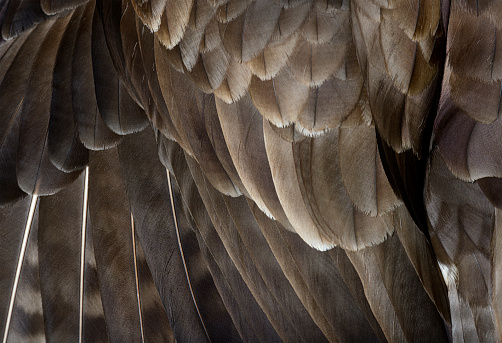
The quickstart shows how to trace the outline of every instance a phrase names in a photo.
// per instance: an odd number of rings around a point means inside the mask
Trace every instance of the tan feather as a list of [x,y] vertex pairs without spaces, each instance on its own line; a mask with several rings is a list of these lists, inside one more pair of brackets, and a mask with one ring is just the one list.
[[220,24],[220,29],[225,47],[235,60],[246,62],[262,52],[271,37],[281,12],[281,7],[266,0],[257,0],[250,5],[240,16],[226,24]]
[[388,211],[400,204],[389,183],[379,157],[374,127],[363,124],[355,127],[341,127],[339,137],[340,165],[341,176],[348,194],[355,206],[361,211],[372,216],[374,216]]
[[267,161],[267,157],[263,135],[263,129],[262,118],[258,111],[254,106],[249,96],[245,96],[233,104],[227,104],[216,98],[216,105],[222,129],[228,149],[236,169],[246,189],[257,204],[265,213],[281,222],[286,227],[290,226],[276,193],[273,184],[272,176]]
[[276,44],[276,42],[280,42],[284,39],[289,37],[293,34],[298,31],[298,30],[305,20],[310,11],[313,1],[302,1],[296,6],[286,6],[282,8],[277,24],[271,37],[270,45]]
[[161,21],[161,16],[164,9],[168,0],[150,0],[146,1],[140,0],[141,1],[135,0],[130,1],[124,0],[126,1],[122,1],[123,5],[123,9],[131,5],[138,16],[149,29],[156,32],[159,28]]
[[228,2],[220,7],[217,12],[217,17],[220,23],[227,23],[235,19],[244,12],[247,8],[254,0],[229,0]]
[[281,127],[285,126],[297,121],[298,116],[301,112],[307,101],[309,93],[309,88],[296,82],[289,68],[284,68],[276,77],[271,80],[265,81],[261,81],[258,77],[254,76],[249,87],[249,93],[255,105],[261,113],[261,115],[275,125]]
[[227,103],[231,103],[238,100],[247,93],[246,91],[251,81],[252,76],[252,72],[242,63],[236,61],[232,59],[229,64],[227,69],[226,78],[222,82],[219,88],[214,91],[215,95]]
[[225,79],[228,66],[230,62],[229,60],[229,56],[224,49],[222,45],[221,45],[216,48],[208,52],[202,53],[191,71],[187,71],[186,73],[195,84],[206,93],[210,93],[217,89]]
[[326,7],[323,8],[318,5],[313,7],[302,26],[299,33],[309,42],[315,44],[321,44],[333,41],[338,42],[346,42],[351,39],[349,13],[348,9],[342,10],[330,10]]
[[339,126],[342,121],[354,111],[358,111],[358,102],[364,91],[362,78],[360,76],[355,78],[344,81],[336,78],[332,78],[321,85],[310,89],[308,100],[299,117],[298,122],[307,134],[319,134],[329,129]]
[[288,61],[293,51],[297,46],[298,37],[295,35],[291,35],[291,36],[277,44],[271,45],[270,44],[265,48],[261,54],[259,54],[246,63],[247,67],[257,76],[262,80],[269,80],[277,75],[286,64]]
[[336,71],[340,69],[345,61],[348,50],[347,44],[328,43],[322,44],[312,44],[302,38],[298,44],[288,63],[288,64],[296,79],[302,84],[312,86],[319,86],[325,81]]
[[326,250],[332,248],[334,245],[324,233],[318,229],[317,225],[312,219],[307,206],[304,202],[299,184],[302,181],[298,179],[295,166],[291,144],[276,135],[268,122],[264,119],[264,132],[265,144],[270,167],[277,195],[286,214],[295,232],[308,244],[319,250]]
[[193,0],[187,0],[179,1],[167,0],[164,11],[162,13],[160,20],[160,25],[155,34],[159,40],[167,49],[171,49],[180,42],[187,27],[191,11],[193,4]]
[[187,70],[191,70],[193,68],[199,57],[200,48],[204,33],[206,28],[210,22],[216,10],[207,0],[198,0],[193,5],[187,29],[186,29],[182,39],[179,44],[183,63]]

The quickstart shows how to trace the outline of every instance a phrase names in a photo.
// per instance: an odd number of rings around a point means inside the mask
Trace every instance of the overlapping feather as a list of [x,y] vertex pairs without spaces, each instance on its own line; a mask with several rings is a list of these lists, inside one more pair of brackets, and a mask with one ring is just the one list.
[[[497,4],[491,2],[475,8],[464,2],[453,2],[451,9],[439,0],[403,2],[289,1],[178,1],[166,0],[80,1],[23,1],[0,2],[0,114],[0,202],[18,202],[2,209],[0,232],[7,237],[14,210],[26,214],[29,197],[19,200],[25,193],[50,196],[41,199],[27,246],[26,261],[21,264],[19,293],[14,304],[9,339],[81,337],[85,340],[308,341],[350,341],[448,339],[450,315],[436,260],[462,277],[459,281],[448,279],[453,337],[488,339],[496,334],[500,309],[490,307],[500,292],[499,267],[490,256],[497,256],[498,216],[486,209],[501,205],[496,191],[500,176],[499,129],[500,71],[496,46],[500,23]],[[441,106],[434,133],[441,155],[456,176],[466,180],[484,179],[476,186],[454,186],[450,195],[440,183],[447,170],[436,166],[439,157],[433,157],[429,170],[425,169],[434,113]],[[475,198],[487,208],[457,206],[453,193],[475,187]],[[147,132],[121,138],[148,126],[147,117],[157,130],[161,157],[170,171],[166,174],[158,162],[153,137]],[[77,211],[84,192],[81,170],[89,163],[89,211]],[[475,246],[477,252],[464,258],[464,238],[486,227]],[[448,217],[442,211],[457,213],[459,227],[473,227],[444,235]],[[465,280],[475,270],[485,282],[486,291]],[[5,250],[9,276],[14,269],[14,247]],[[60,205],[75,213],[70,222],[55,214]],[[314,252],[289,231],[295,231],[306,242],[320,250],[340,246],[328,253]],[[65,246],[66,237],[87,234],[79,251],[77,241]],[[33,299],[32,317],[22,317],[26,299]],[[72,300],[63,310],[54,306],[58,297]],[[423,202],[423,188],[426,171],[428,175],[427,209]],[[441,103],[439,99],[445,52],[447,56]],[[64,269],[54,267],[69,248]],[[76,334],[76,310],[85,313]],[[55,292],[62,280],[68,280],[64,293]],[[77,234],[81,214],[88,224]],[[426,235],[421,236],[403,206]],[[80,252],[85,257],[79,269],[75,264]],[[485,223],[470,220],[485,213]],[[428,221],[434,250],[428,243]],[[492,231],[496,244],[488,249]]]

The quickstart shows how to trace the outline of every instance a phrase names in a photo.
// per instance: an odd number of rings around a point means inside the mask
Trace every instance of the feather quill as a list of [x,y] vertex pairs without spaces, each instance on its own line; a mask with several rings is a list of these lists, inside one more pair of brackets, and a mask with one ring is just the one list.
[[13,256],[19,257],[19,261],[16,273],[17,284],[14,284],[10,307],[12,316],[6,320],[11,325],[6,328],[3,337],[3,342],[18,342],[22,341],[39,342],[45,342],[46,340],[44,329],[44,323],[42,303],[40,293],[40,286],[37,238],[38,224],[38,215],[37,196],[32,196],[28,217],[24,224],[26,225],[24,233],[22,250]]

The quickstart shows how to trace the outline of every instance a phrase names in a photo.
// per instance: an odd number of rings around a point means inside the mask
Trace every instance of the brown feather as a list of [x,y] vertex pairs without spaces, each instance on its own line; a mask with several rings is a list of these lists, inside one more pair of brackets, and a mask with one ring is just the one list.
[[208,0],[198,0],[193,5],[188,24],[188,26],[183,36],[183,38],[179,44],[183,63],[187,70],[192,70],[199,57],[201,43],[204,36],[205,29],[209,24],[216,10]]
[[288,6],[288,4],[283,4],[286,6],[282,8],[278,21],[271,38],[270,45],[273,45],[284,40],[288,38],[296,32],[304,22],[311,9],[313,1],[302,1],[296,6]]
[[[104,77],[112,81],[117,79],[117,75],[113,69],[113,65],[107,52],[103,28],[94,4],[90,2],[87,6],[84,15],[85,19],[79,29],[75,44],[75,49],[72,67],[72,94],[73,112],[76,120],[79,137],[86,148],[93,150],[112,147],[118,144],[121,138],[107,127],[103,120],[99,111],[97,97],[106,97],[106,92],[100,92],[100,80]],[[97,67],[95,72],[94,67]]]
[[253,1],[254,0],[229,0],[228,2],[220,7],[217,12],[217,16],[218,20],[222,23],[227,23],[232,21],[244,12]]
[[49,121],[51,92],[52,75],[59,43],[70,18],[69,16],[64,19],[55,21],[49,30],[36,55],[26,90],[26,96],[23,100],[21,112],[21,120],[17,166],[18,183],[23,190],[32,194],[52,194],[75,180],[79,173],[75,172],[67,174],[59,171],[50,162],[47,144],[47,134]]
[[[445,327],[436,308],[426,293],[397,236],[394,235],[381,244],[373,247],[369,247],[359,252],[349,252],[348,255],[359,275],[363,284],[368,301],[388,340],[393,341],[431,340],[446,343],[448,339]],[[407,292],[401,292],[404,288]]]
[[49,15],[54,14],[67,10],[73,9],[84,4],[88,2],[88,0],[40,0],[40,4],[42,9],[45,13]]
[[180,42],[187,27],[191,11],[193,4],[193,0],[185,0],[181,1],[171,0],[166,0],[166,6],[162,14],[159,30],[154,34],[167,49],[171,49]]
[[309,88],[296,82],[289,68],[285,67],[277,76],[270,80],[262,81],[257,77],[253,75],[249,89],[249,93],[254,104],[262,116],[273,124],[280,127],[286,126],[297,121],[298,117],[305,105],[307,101],[309,93]]
[[227,104],[217,99],[216,106],[222,129],[228,149],[236,169],[246,189],[262,210],[288,227],[289,223],[285,215],[274,188],[264,144],[262,118],[258,111],[254,106],[249,96],[246,96],[234,104]]
[[259,54],[246,63],[247,67],[252,70],[252,72],[262,80],[269,80],[277,75],[285,65],[297,45],[297,35],[291,35],[290,37],[283,40],[277,44],[271,45],[270,44],[265,48],[261,54]]
[[227,70],[226,77],[221,84],[219,88],[214,91],[215,95],[222,100],[227,103],[231,103],[238,100],[245,95],[252,78],[252,72],[242,63],[232,60],[228,66]]
[[220,29],[225,47],[230,54],[235,60],[246,62],[250,60],[255,56],[261,53],[266,46],[271,37],[281,12],[281,7],[266,0],[257,0],[251,4],[239,17],[231,21],[227,24],[220,24]]
[[363,212],[372,216],[378,215],[388,211],[400,204],[400,202],[395,195],[388,181],[379,156],[374,128],[364,124],[349,129],[345,127],[340,128],[339,140],[340,164],[340,172],[344,185],[351,200],[358,209]]
[[345,61],[348,50],[348,45],[344,43],[329,42],[322,44],[313,44],[303,39],[301,39],[295,49],[288,62],[288,64],[295,77],[300,83],[311,86],[319,86],[330,77],[333,73],[341,68]]
[[344,119],[348,117],[353,112],[360,112],[361,109],[358,103],[361,96],[364,96],[363,79],[359,76],[345,81],[337,78],[332,78],[321,85],[310,89],[309,96],[306,104],[299,116],[298,123],[307,134],[321,134],[326,130],[338,127]]

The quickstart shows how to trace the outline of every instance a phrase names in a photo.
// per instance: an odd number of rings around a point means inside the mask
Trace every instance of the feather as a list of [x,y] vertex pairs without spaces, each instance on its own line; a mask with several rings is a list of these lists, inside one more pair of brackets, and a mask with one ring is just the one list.
[[[298,299],[288,297],[292,290],[289,283],[285,284],[278,280],[268,279],[268,273],[263,273],[259,261],[252,257],[254,253],[246,242],[246,238],[241,236],[239,227],[241,219],[235,217],[228,208],[222,195],[209,188],[209,184],[198,183],[198,188],[206,207],[211,206],[209,213],[217,231],[225,247],[248,286],[264,311],[270,319],[273,326],[283,340],[303,340],[308,339],[292,325],[299,320],[293,321],[297,314],[296,306],[301,306]],[[193,175],[196,166],[192,160],[189,164]],[[262,253],[266,252],[267,246],[259,245],[254,248],[261,248]],[[286,297],[290,298],[290,301],[280,300]],[[199,178],[203,175],[198,170]],[[314,335],[319,339],[323,336]],[[205,186],[205,192],[200,188]],[[273,260],[265,264],[273,263]],[[274,262],[269,268],[276,264]]]
[[[220,163],[207,134],[204,119],[207,111],[215,112],[214,97],[205,95],[189,82],[189,80],[186,76],[175,71],[169,67],[164,73],[161,83],[162,90],[167,103],[170,115],[175,125],[184,136],[184,143],[191,153],[203,166],[204,171],[209,178],[220,191],[226,194],[236,194],[235,187]],[[193,99],[197,101],[189,101]]]
[[4,7],[6,5],[2,20],[0,21],[1,27],[1,37],[6,40],[14,38],[26,30],[32,28],[38,24],[43,22],[49,17],[41,10],[40,1],[24,0],[17,1],[6,1]]
[[227,104],[217,99],[216,106],[223,134],[231,157],[237,171],[246,189],[262,211],[275,218],[289,228],[289,223],[277,196],[273,184],[271,172],[267,162],[267,158],[263,136],[263,129],[262,118],[253,104],[249,96],[243,98],[234,104]]
[[229,53],[235,60],[246,62],[263,51],[271,37],[281,12],[281,7],[274,3],[272,4],[265,0],[257,0],[249,5],[244,12],[240,16],[226,24],[220,24],[220,31],[222,31],[222,37],[225,47]]
[[440,270],[433,248],[424,235],[420,233],[416,224],[412,221],[411,217],[407,212],[404,206],[399,206],[394,213],[394,223],[398,237],[424,288],[438,310],[439,313],[446,323],[451,323],[450,312],[447,295],[447,289]]
[[[83,254],[80,263],[85,263],[80,265],[81,278],[80,283],[81,291],[80,298],[82,302],[81,307],[81,331],[82,341],[105,342],[109,342],[108,330],[101,296],[101,292],[96,263],[92,233],[92,227],[89,218],[89,210],[86,206],[86,227],[81,229],[85,237]],[[88,173],[87,175],[87,184],[88,182]]]
[[206,257],[208,265],[220,294],[228,294],[230,297],[222,297],[240,335],[244,341],[257,340],[261,342],[280,342],[279,337],[240,274],[224,246],[213,224],[189,170],[184,152],[181,148],[172,142],[167,141],[165,147],[166,153],[169,157],[165,160],[170,162],[167,167],[179,183],[183,198],[197,227],[198,234],[201,250]]
[[16,272],[19,267],[19,258],[22,258],[22,249],[26,223],[29,217],[30,203],[32,201],[31,197],[26,197],[6,206],[0,207],[0,229],[2,240],[0,247],[0,260],[3,261],[3,266],[0,272],[0,285],[8,296],[4,296],[0,297],[0,328],[3,333],[2,339],[5,340],[9,332],[10,320],[9,307],[13,300],[10,294],[16,294]]
[[296,82],[289,68],[283,68],[283,70],[271,80],[262,81],[254,75],[248,90],[254,105],[259,111],[262,116],[276,126],[283,127],[295,122],[306,104],[308,100],[309,92],[309,88]]
[[[316,222],[320,229],[324,231],[331,241],[347,249],[352,250],[360,249],[365,246],[376,244],[383,241],[394,230],[386,214],[376,217],[367,216],[356,208],[347,195],[343,181],[338,178],[332,178],[332,175],[340,175],[339,144],[339,130],[333,130],[328,134],[315,138],[305,140],[293,146],[292,151],[303,199],[309,199],[308,206],[312,217]],[[315,168],[306,167],[311,165],[317,166]]]
[[228,104],[238,100],[245,95],[247,89],[251,81],[252,75],[251,71],[242,63],[231,60],[229,65],[227,69],[226,78],[222,82],[219,88],[214,91],[214,94]]
[[[165,48],[160,43],[156,42],[154,46],[155,54],[155,63],[157,70],[158,79],[161,91],[168,110],[167,116],[168,114],[179,136],[179,140],[176,141],[179,144],[193,155],[189,139],[183,127],[180,114],[178,111],[189,111],[184,108],[186,104],[183,102],[181,107],[180,105],[181,99],[174,96],[173,92],[176,90],[178,95],[185,96],[185,94],[180,90],[173,87],[171,83],[171,74],[175,72],[166,59]],[[179,77],[183,80],[186,76],[183,75]],[[191,88],[190,87],[191,92],[195,91]]]
[[19,128],[21,116],[17,114],[20,110],[16,110],[16,115],[9,124],[8,129],[9,129],[2,138],[2,143],[0,147],[0,187],[2,191],[0,194],[0,204],[3,205],[14,202],[26,194],[18,187],[16,172],[16,163],[18,147]]
[[378,152],[376,138],[373,127],[363,124],[356,127],[341,127],[339,136],[340,168],[340,174],[350,199],[359,210],[372,216],[375,216],[391,210],[400,203],[393,192],[383,169]]
[[[429,164],[425,192],[425,200],[432,229],[431,238],[439,262],[447,269],[451,270],[454,274],[453,280],[446,280],[450,296],[450,304],[453,320],[457,317],[457,324],[461,325],[453,327],[454,335],[462,335],[462,327],[472,322],[471,334],[481,339],[486,333],[495,334],[495,323],[491,309],[493,289],[492,285],[493,257],[490,245],[494,228],[494,209],[477,184],[464,182],[454,177],[450,172],[435,147]],[[452,302],[455,296],[459,298]]]
[[156,111],[152,111],[148,113],[149,119],[158,130],[165,136],[178,141],[180,140],[179,135],[168,113],[167,106],[164,100],[157,75],[157,67],[155,57],[155,46],[158,42],[152,33],[147,29],[137,20],[138,39],[144,65],[145,75],[148,81],[152,98],[155,104]]
[[[234,191],[230,192],[226,194],[232,196],[237,196],[246,191],[242,182],[234,165],[226,144],[219,120],[217,111],[215,101],[209,97],[203,104],[203,109],[206,132],[221,165],[227,174],[234,186]],[[215,181],[215,188],[220,188]]]
[[138,235],[135,230],[136,235],[134,236],[137,265],[138,285],[137,285],[140,298],[143,337],[145,342],[151,341],[174,342],[174,335],[169,323],[169,320],[165,309],[163,305],[158,291],[156,287],[145,257]]
[[502,214],[499,206],[498,208],[495,209],[495,219],[494,238],[495,242],[493,250],[494,250],[493,257],[494,264],[493,269],[493,277],[494,289],[493,300],[495,316],[496,322],[495,322],[498,333],[498,339],[501,340],[502,325],[501,316],[502,312],[501,301],[501,295],[502,277],[500,267],[500,261],[501,255],[500,242],[502,239],[501,235],[502,231],[501,229],[502,225]]
[[[393,341],[406,340],[410,341],[423,339],[448,342],[446,330],[436,308],[424,290],[419,279],[396,235],[394,235],[381,244],[373,247],[369,247],[359,252],[348,252],[348,256],[356,269],[362,281],[368,301],[388,340]],[[405,288],[408,292],[400,292]],[[409,309],[416,309],[414,312]]]
[[185,0],[181,1],[171,0],[166,0],[166,7],[162,14],[160,21],[160,26],[155,35],[159,40],[167,49],[171,49],[180,42],[187,27],[193,5],[193,0]]
[[285,65],[293,51],[296,48],[298,39],[296,35],[291,35],[291,37],[286,39],[275,45],[268,45],[261,54],[259,54],[246,63],[247,67],[252,70],[252,72],[262,80],[269,80],[276,76]]
[[357,210],[348,196],[342,180],[331,176],[340,174],[340,166],[338,146],[339,134],[338,130],[334,130],[327,134],[316,138],[308,138],[298,143],[288,143],[276,135],[269,126],[265,125],[265,137],[267,152],[274,182],[281,203],[296,232],[310,245],[323,250],[339,245],[346,249],[355,250],[383,241],[393,229],[387,216],[372,218]]
[[217,17],[220,23],[227,23],[233,20],[242,14],[246,10],[253,0],[228,0],[228,2],[219,8],[217,12]]
[[[441,33],[442,26],[437,24],[441,7],[438,1],[429,4],[432,14],[420,10],[421,6],[415,7],[398,6],[392,9],[386,10],[377,5],[366,6],[362,3],[351,6],[353,35],[358,57],[365,79],[369,81],[367,86],[372,113],[377,128],[384,141],[398,152],[412,148],[413,152],[419,157],[427,142],[421,139],[428,134],[424,131],[429,113],[434,113],[435,109],[432,105],[436,99],[436,90],[441,81],[438,74],[446,48],[445,39],[436,39]],[[400,24],[409,22],[410,15],[415,18],[416,26],[428,28],[423,32],[435,31],[424,35],[410,37],[409,24]],[[420,49],[427,46],[430,51]],[[427,19],[420,19],[427,15]]]
[[319,252],[306,246],[300,238],[282,228],[275,222],[266,217],[257,207],[250,204],[251,208],[259,226],[282,270],[312,318],[323,332],[327,339],[331,341],[376,341],[373,331],[343,280],[338,270],[328,254]]
[[304,130],[306,135],[319,135],[328,130],[338,127],[345,118],[349,116],[352,112],[359,112],[360,110],[358,102],[363,95],[364,97],[363,80],[358,76],[347,80],[342,80],[337,78],[333,78],[319,86],[310,88],[309,97],[299,116],[298,121],[299,126]]
[[134,271],[134,259],[132,242],[130,208],[127,199],[121,174],[117,151],[114,149],[100,152],[91,152],[90,157],[89,180],[89,209],[97,271],[100,284],[104,310],[111,341],[117,340],[126,341],[142,341],[137,295],[136,278]]
[[[80,237],[82,232],[82,208],[84,200],[84,173],[70,186],[55,195],[40,198],[39,207],[38,247],[40,269],[40,278],[45,330],[46,334],[54,341],[79,341],[80,337],[79,322],[79,315],[82,310],[80,306],[80,273],[81,241]],[[62,212],[70,219],[62,222],[57,214]]]
[[314,45],[328,43],[332,41],[339,42],[346,42],[351,39],[349,13],[348,8],[336,10],[331,9],[327,6],[323,6],[318,2],[312,9],[298,32],[310,43]]
[[[502,177],[500,165],[502,160],[499,149],[496,148],[497,144],[496,140],[491,138],[496,136],[501,131],[502,120],[498,119],[489,124],[483,124],[470,117],[467,113],[459,109],[452,100],[447,92],[442,95],[441,105],[438,115],[434,124],[434,130],[441,153],[450,170],[459,178],[465,180],[474,180],[485,177]],[[490,151],[490,154],[483,153],[483,151]]]
[[303,200],[301,190],[299,185],[300,181],[297,175],[293,157],[291,144],[283,140],[273,132],[270,125],[264,120],[264,133],[265,145],[274,184],[278,197],[291,225],[299,230],[295,230],[305,242],[319,250],[325,250],[333,247],[333,244],[325,234],[317,228],[316,224],[313,220],[306,205]]
[[84,7],[80,7],[73,14],[62,38],[57,53],[52,82],[52,94],[48,135],[48,143],[49,155],[53,164],[59,169],[66,172],[70,172],[83,169],[88,161],[88,151],[78,138],[78,133],[72,107],[71,77],[74,46],[78,29],[81,23]]
[[[145,73],[142,58],[139,47],[137,30],[136,29],[136,18],[133,11],[126,3],[123,7],[123,11],[120,20],[120,33],[121,45],[124,58],[125,79],[122,79],[123,84],[127,89],[130,95],[138,104],[142,104],[143,109],[147,112],[154,111],[151,107],[153,104],[147,80],[144,75]],[[146,126],[147,122],[145,116],[138,111],[132,111],[129,113],[120,113],[122,130],[126,132],[137,132]],[[111,88],[118,89],[118,83]],[[119,98],[122,96],[119,88]],[[117,111],[110,111],[110,113],[117,113]],[[120,101],[112,101],[116,104]],[[113,71],[112,67],[109,71]],[[101,112],[108,114],[104,111]]]
[[59,13],[66,10],[70,10],[82,5],[88,2],[88,0],[40,0],[40,5],[44,13],[50,15]]
[[25,62],[32,63],[36,54],[30,52],[39,48],[43,35],[47,33],[47,28],[38,27],[35,31],[29,31],[22,35],[11,44],[1,46],[2,53],[1,60],[1,68],[0,101],[3,105],[2,106],[0,118],[0,153],[1,161],[0,165],[1,171],[0,176],[2,193],[1,191],[0,196],[2,203],[12,202],[25,194],[19,187],[17,183],[16,167],[17,161],[19,137],[19,130],[21,119],[21,110],[24,99],[23,96],[27,86],[31,69],[23,66]]
[[191,71],[199,57],[200,48],[204,33],[206,28],[210,22],[216,10],[216,8],[207,0],[201,0],[195,2],[192,9],[187,29],[179,45],[183,63],[187,70]]
[[151,31],[158,31],[161,19],[161,15],[163,14],[166,4],[166,3],[170,1],[164,0],[147,0],[145,1],[141,0],[126,1],[126,11],[130,4],[131,4],[136,14]]
[[44,322],[43,313],[42,302],[40,294],[40,281],[38,269],[39,266],[37,240],[38,222],[37,197],[35,196],[31,198],[30,213],[25,223],[27,228],[24,231],[23,243],[25,250],[13,255],[19,257],[18,272],[16,276],[18,283],[13,286],[13,296],[11,299],[12,316],[6,320],[11,325],[4,331],[3,342],[10,341],[17,342],[21,341],[40,342],[45,342]]
[[[86,148],[94,150],[113,147],[119,143],[120,137],[110,130],[103,121],[99,111],[97,97],[104,97],[103,93],[99,92],[99,85],[100,76],[95,77],[94,66],[100,64],[111,67],[108,61],[109,57],[106,53],[106,44],[101,22],[92,2],[87,5],[84,15],[86,19],[82,22],[79,31],[75,45],[75,49],[72,67],[72,94],[73,110],[77,125],[79,137]],[[111,79],[115,78],[115,74],[108,69],[106,75],[111,74]]]
[[300,3],[295,6],[288,6],[289,2],[285,5],[287,6],[282,8],[278,21],[271,38],[270,45],[280,42],[289,37],[296,32],[304,22],[311,9],[313,1],[300,1]]
[[213,49],[213,50],[202,53],[191,71],[186,73],[189,78],[201,89],[206,93],[211,93],[220,86],[225,78],[227,69],[230,62],[229,57],[226,53],[221,43],[218,47]]
[[199,51],[203,53],[211,51],[221,46],[222,42],[219,30],[218,21],[215,14],[206,27],[204,33],[203,37],[200,44]]
[[31,72],[21,110],[21,120],[17,166],[18,183],[25,192],[39,194],[51,194],[75,180],[79,173],[75,172],[66,174],[57,170],[51,163],[48,156],[47,139],[49,120],[52,77],[52,70],[54,66],[58,45],[68,23],[69,17],[65,19],[55,21],[49,30],[34,60],[34,67]]
[[483,178],[477,180],[477,183],[484,194],[493,205],[498,208],[502,208],[502,180],[499,178]]
[[295,78],[300,83],[311,86],[319,86],[324,82],[336,71],[340,69],[345,61],[345,57],[348,52],[348,45],[344,43],[329,42],[322,44],[313,44],[304,39],[300,39],[288,63]]
[[[186,295],[186,289],[180,290],[181,285],[170,284],[179,290],[172,295],[168,293],[164,294],[164,304],[166,308],[172,308],[173,312],[170,319],[176,338],[191,336],[190,330],[194,331],[194,321],[199,322],[211,341],[231,341],[237,333],[216,289],[201,255],[195,234],[187,217],[176,183],[172,180],[170,189],[165,183],[166,171],[160,163],[156,149],[150,149],[156,146],[152,132],[146,131],[127,138],[119,148],[121,164],[124,171],[127,189],[131,202],[132,210],[135,215],[138,234],[143,241],[145,247],[148,241],[149,249],[154,249],[150,231],[156,229],[164,229],[167,224],[170,229],[167,233],[166,238],[175,239],[169,244],[172,249],[170,254],[165,254],[165,258],[175,258],[180,260],[169,262],[178,268],[175,264],[182,263],[184,270],[182,274],[177,274],[181,279],[177,282],[188,286],[190,297],[181,301],[175,299],[176,294]],[[196,314],[188,310],[187,305],[196,309]],[[158,289],[165,287],[158,279]],[[158,268],[163,266],[156,261],[153,265]],[[133,161],[145,161],[138,165]],[[192,323],[185,327],[182,323]],[[149,224],[153,219],[155,226]],[[185,305],[183,301],[190,301]],[[144,192],[147,186],[149,191]]]

